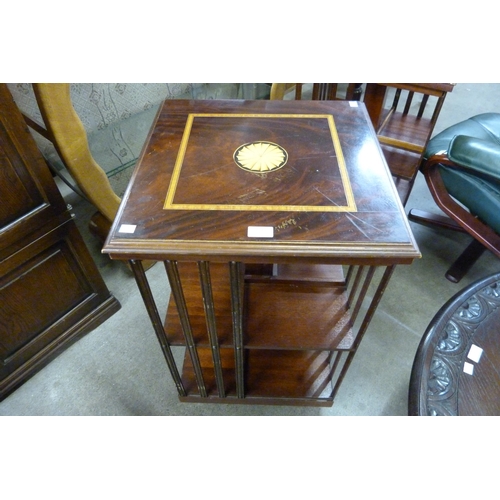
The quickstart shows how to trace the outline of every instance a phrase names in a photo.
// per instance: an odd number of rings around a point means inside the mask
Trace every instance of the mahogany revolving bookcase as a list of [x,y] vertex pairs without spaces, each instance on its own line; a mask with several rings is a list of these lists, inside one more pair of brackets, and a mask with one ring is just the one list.
[[[129,260],[181,401],[222,403],[277,404],[331,406],[333,401],[396,265],[409,264],[420,255],[364,105],[354,101],[254,101],[234,100],[190,101],[166,101],[159,111],[103,250],[115,259]],[[163,261],[172,294],[164,317],[160,313],[143,267],[143,260]],[[185,350],[183,363],[173,354],[176,348]]]

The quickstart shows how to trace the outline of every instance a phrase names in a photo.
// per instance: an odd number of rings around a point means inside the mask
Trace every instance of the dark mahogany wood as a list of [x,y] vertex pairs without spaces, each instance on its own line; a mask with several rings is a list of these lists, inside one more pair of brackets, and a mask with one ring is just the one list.
[[[164,260],[172,292],[162,327],[144,273],[136,276],[169,367],[173,361],[171,347],[186,347],[183,369],[171,368],[181,401],[264,404],[331,405],[378,304],[396,264],[409,264],[420,255],[363,103],[315,101],[165,101],[131,181],[104,249],[112,258],[133,260],[134,269],[142,259]],[[241,145],[254,141],[268,141],[283,147],[288,153],[288,162],[277,171],[262,173],[247,172],[236,165],[232,154]],[[248,226],[262,226],[273,229],[273,237],[249,236]],[[375,293],[367,294],[373,282]]]
[[118,301],[111,295],[97,269],[42,157],[21,116],[6,85],[0,83],[0,221],[0,399],[4,398],[45,365],[70,344],[102,323],[120,308]]
[[[165,103],[160,111],[149,142],[135,171],[104,249],[113,258],[151,258],[189,260],[193,257],[227,260],[244,258],[246,262],[262,262],[265,255],[273,262],[296,262],[297,258],[322,260],[326,263],[359,264],[409,263],[419,255],[400,202],[394,197],[395,189],[375,135],[368,123],[368,116],[362,103],[354,107],[347,101],[188,101],[172,100]],[[231,155],[242,143],[264,139],[282,145],[290,155],[286,167],[268,174],[250,174],[236,167]],[[176,194],[178,203],[197,205],[194,209],[163,210],[163,208],[189,113],[204,114],[242,114],[248,118],[202,117],[192,131]],[[343,208],[337,212],[293,210],[293,206],[348,207],[326,118],[289,118],[295,114],[333,115],[356,209]],[[276,234],[272,240],[247,238],[247,226],[273,226]],[[206,210],[203,205],[240,205],[242,210]],[[122,224],[135,226],[133,233],[119,232]],[[260,204],[277,208],[270,210],[253,209]],[[268,114],[274,117],[256,118],[252,114]],[[292,207],[291,211],[280,210],[281,206]],[[352,242],[358,247],[353,251]]]
[[[494,274],[472,284],[460,291],[443,306],[430,323],[422,339],[416,354],[411,376],[409,395],[409,415],[460,415],[495,416],[500,415],[500,375],[498,369],[500,361],[500,274]],[[472,347],[482,349],[482,353],[479,359],[469,357]]]
[[[245,396],[244,400],[236,398],[235,368],[232,350],[228,349],[222,349],[226,384],[225,388],[228,397],[224,399],[217,397],[212,367],[213,365],[209,349],[200,349],[202,363],[211,397],[209,402],[229,403],[296,405],[310,405],[313,400],[315,406],[331,406],[332,402],[330,381],[332,376],[332,372],[326,351],[291,351],[275,350],[255,351],[249,350],[245,352],[246,356],[247,372],[245,388]],[[186,355],[183,379],[189,396],[180,398],[181,401],[192,402],[201,402],[194,383],[194,377],[190,360]]]
[[[318,287],[315,276],[314,266],[310,266],[312,279],[304,270],[300,281],[296,279],[289,283],[274,280],[262,281],[246,280],[245,295],[245,331],[248,332],[245,341],[245,346],[252,348],[315,349],[327,350],[336,349],[350,349],[355,341],[349,320],[345,283],[335,286],[326,286],[322,281]],[[212,264],[210,267],[214,297],[215,318],[219,344],[224,347],[232,347],[232,313],[229,280],[229,268],[223,264]],[[185,298],[189,312],[191,328],[197,345],[209,347],[209,340],[206,324],[203,296],[196,265],[192,263],[181,263],[180,268]],[[184,345],[184,340],[179,315],[174,301],[171,300],[165,323],[165,329],[172,345]],[[307,329],[296,328],[298,318],[308,318]],[[268,336],[269,330],[273,330],[273,336]]]
[[[342,91],[337,83],[313,83],[311,98],[313,100],[346,100],[357,101],[361,100],[363,89],[361,83],[349,83],[346,88],[341,83]],[[301,100],[303,96],[303,83],[273,83],[271,89],[271,99],[283,99],[287,93],[292,95],[295,100]]]
[[[338,83],[313,83],[312,100],[334,100],[339,99],[338,94]],[[360,101],[362,94],[362,84],[358,83],[351,83],[347,85],[345,97],[346,100]],[[300,99],[300,95],[296,94],[296,99]],[[296,84],[297,86],[303,84]]]

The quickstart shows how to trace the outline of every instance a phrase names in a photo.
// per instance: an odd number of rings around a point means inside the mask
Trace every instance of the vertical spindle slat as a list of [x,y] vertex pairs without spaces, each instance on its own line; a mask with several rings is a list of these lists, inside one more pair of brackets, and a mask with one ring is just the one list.
[[414,92],[410,91],[408,94],[404,109],[403,114],[406,115],[407,115],[410,109],[414,94]]
[[398,105],[401,94],[401,89],[396,89],[393,101],[392,108],[395,111]]
[[232,308],[233,336],[235,359],[236,385],[237,398],[244,398],[245,394],[244,381],[244,363],[243,340],[243,283],[244,265],[240,262],[229,262]]
[[191,359],[199,392],[201,397],[207,397],[207,394],[198,354],[194,340],[184,295],[178,269],[177,261],[164,261],[165,266],[171,289],[177,308],[183,333],[186,341],[186,345]]
[[354,281],[350,290],[348,299],[347,300],[347,307],[350,308],[356,293],[358,287],[362,277],[363,271],[364,273],[365,266],[357,266],[358,268],[355,276]]
[[215,315],[215,309],[211,281],[209,261],[199,261],[198,263],[204,308],[208,334],[211,348],[215,376],[219,397],[225,398],[225,391],[222,367]]
[[335,100],[337,96],[337,92],[338,86],[336,83],[329,83],[328,86],[328,92],[327,99],[330,100]]
[[422,118],[423,114],[424,114],[425,110],[429,97],[427,94],[424,94],[422,100],[417,116],[418,119]]
[[302,88],[303,84],[302,83],[298,83],[296,84],[295,95],[295,100],[301,100],[302,96]]
[[367,273],[361,290],[358,296],[355,304],[352,309],[351,316],[351,323],[354,324],[369,287],[374,275],[376,268],[375,266],[370,266]]

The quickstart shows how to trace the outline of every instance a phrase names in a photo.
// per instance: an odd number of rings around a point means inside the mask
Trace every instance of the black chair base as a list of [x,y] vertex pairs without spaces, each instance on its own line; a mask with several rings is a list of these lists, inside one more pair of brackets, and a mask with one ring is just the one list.
[[[446,279],[454,283],[458,283],[472,267],[486,249],[479,241],[472,239],[471,242],[451,266],[445,274]],[[435,214],[415,209],[411,209],[408,215],[409,220],[430,227],[439,227],[456,231],[467,233],[465,230],[451,219],[445,216]]]
[[481,243],[474,239],[471,242],[467,247],[452,265],[445,274],[445,277],[450,281],[454,283],[458,283],[480,257],[486,249]]

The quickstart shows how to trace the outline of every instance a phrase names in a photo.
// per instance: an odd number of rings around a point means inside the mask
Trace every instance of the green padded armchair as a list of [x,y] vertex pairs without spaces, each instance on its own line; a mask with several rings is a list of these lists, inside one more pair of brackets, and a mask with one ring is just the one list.
[[446,273],[446,278],[453,282],[458,282],[486,248],[500,258],[500,113],[486,113],[475,116],[448,128],[437,135],[428,143],[420,169],[424,176],[434,200],[450,219],[415,210],[410,210],[409,219],[416,222],[432,224],[468,232],[474,239]]

